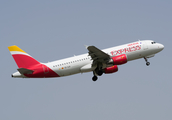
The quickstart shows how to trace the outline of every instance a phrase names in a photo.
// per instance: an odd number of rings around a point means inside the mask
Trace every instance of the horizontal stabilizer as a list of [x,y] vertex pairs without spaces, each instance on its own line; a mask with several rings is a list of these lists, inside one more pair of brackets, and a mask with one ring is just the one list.
[[18,68],[20,69],[16,69],[22,74],[31,74],[35,71],[24,68]]

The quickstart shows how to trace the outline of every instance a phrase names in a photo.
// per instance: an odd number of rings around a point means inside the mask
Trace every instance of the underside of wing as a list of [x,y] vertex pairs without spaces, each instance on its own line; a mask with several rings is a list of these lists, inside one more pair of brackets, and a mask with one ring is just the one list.
[[94,46],[88,46],[87,48],[89,52],[88,52],[94,62],[98,62],[105,63],[110,59],[110,56],[106,53],[99,49]]

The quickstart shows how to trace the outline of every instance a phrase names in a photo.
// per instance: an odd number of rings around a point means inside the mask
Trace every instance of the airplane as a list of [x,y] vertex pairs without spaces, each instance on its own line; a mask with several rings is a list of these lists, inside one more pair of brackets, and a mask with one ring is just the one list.
[[38,61],[32,57],[24,51],[15,45],[11,46],[8,47],[8,48],[14,59],[18,67],[18,72],[13,73],[11,77],[18,78],[43,78],[60,77],[67,76],[79,73],[91,72],[92,70],[93,74],[92,80],[95,81],[99,78],[97,77],[100,76],[104,73],[105,74],[109,74],[114,73],[118,71],[118,65],[122,65],[130,61],[142,58],[144,58],[146,62],[146,65],[149,66],[151,62],[148,62],[148,58],[156,56],[154,55],[164,49],[164,45],[157,43],[152,40],[140,40],[135,42],[122,45],[102,50],[101,50],[94,46],[86,46],[88,53],[59,60],[51,62],[46,63],[42,63]]

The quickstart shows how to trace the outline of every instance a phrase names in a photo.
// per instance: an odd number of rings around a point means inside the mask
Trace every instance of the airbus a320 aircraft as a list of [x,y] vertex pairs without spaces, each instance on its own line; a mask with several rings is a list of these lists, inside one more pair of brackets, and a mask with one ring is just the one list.
[[118,65],[121,65],[126,63],[129,61],[137,59],[144,58],[146,62],[146,65],[149,66],[150,64],[147,59],[148,58],[152,57],[157,53],[163,50],[164,46],[151,40],[141,40],[143,41],[139,41],[119,46],[106,49],[102,50],[99,49],[94,46],[86,46],[87,50],[88,48],[88,52],[89,53],[64,59],[46,63],[42,63],[38,61],[32,57],[24,51],[15,45],[13,46],[9,46],[8,48],[12,55],[15,61],[18,66],[18,72],[12,73],[12,77],[19,78],[42,78],[59,77],[71,75],[79,73],[89,72],[93,71],[93,75],[92,80],[95,81],[99,78],[96,76],[100,76],[104,73],[105,74],[109,74],[114,73],[118,71]]

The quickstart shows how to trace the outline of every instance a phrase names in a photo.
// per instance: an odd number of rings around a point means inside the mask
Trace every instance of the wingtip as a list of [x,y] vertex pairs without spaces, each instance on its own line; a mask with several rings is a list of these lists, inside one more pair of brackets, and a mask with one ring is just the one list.
[[89,46],[85,45],[86,50]]

